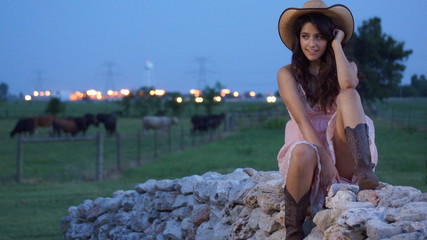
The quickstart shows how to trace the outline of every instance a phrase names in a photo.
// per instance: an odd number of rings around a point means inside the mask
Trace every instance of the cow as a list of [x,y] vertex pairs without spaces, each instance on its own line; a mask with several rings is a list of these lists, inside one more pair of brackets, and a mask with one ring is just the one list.
[[73,136],[77,136],[77,133],[82,132],[84,136],[86,132],[90,125],[95,124],[95,115],[91,114],[86,114],[82,117],[71,117],[59,119],[54,120],[53,125],[53,132],[54,136],[60,136],[62,132],[65,133],[69,133]]
[[161,130],[166,133],[170,128],[171,126],[176,124],[179,122],[178,118],[174,117],[162,116],[146,116],[142,118],[142,122],[144,130],[147,131],[150,129],[159,130]]
[[35,131],[37,134],[37,129],[40,128],[49,128],[50,133],[48,134],[52,135],[53,133],[53,121],[55,120],[55,116],[51,115],[43,115],[39,116],[34,116],[30,117],[33,118],[35,122]]
[[215,130],[220,126],[222,122],[225,118],[225,114],[221,113],[223,114],[211,115],[195,115],[191,117],[192,128],[191,133],[194,134],[198,132],[201,133]]
[[73,136],[77,136],[77,133],[81,132],[83,128],[85,128],[84,122],[82,119],[69,117],[70,118],[62,118],[56,119],[53,123],[53,135],[56,136],[61,136],[61,133],[69,133]]
[[35,121],[34,118],[23,118],[18,120],[14,128],[10,133],[10,137],[13,138],[16,134],[29,133],[30,136],[34,134],[36,127]]
[[96,118],[96,117],[94,114],[90,113],[86,113],[83,117],[83,118],[85,122],[85,126],[83,130],[83,132],[84,134],[89,127],[91,126],[89,125],[93,125],[97,126],[98,124]]
[[117,119],[115,113],[100,113],[96,115],[96,120],[97,124],[102,123],[103,123],[105,129],[108,135],[111,136],[116,133],[117,123]]
[[43,115],[41,116],[36,116],[32,117],[35,121],[35,126],[38,127],[52,127],[53,122],[55,118],[55,116],[51,115]]

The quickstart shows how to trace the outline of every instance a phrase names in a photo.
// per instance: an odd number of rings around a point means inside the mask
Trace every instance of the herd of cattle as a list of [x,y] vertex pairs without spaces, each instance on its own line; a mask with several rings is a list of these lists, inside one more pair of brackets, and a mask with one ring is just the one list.
[[[110,137],[117,132],[117,118],[115,113],[104,113],[94,114],[88,113],[81,117],[77,117],[57,118],[51,115],[38,116],[23,118],[18,120],[14,128],[10,133],[10,137],[13,137],[17,134],[26,134],[33,135],[38,128],[50,128],[52,136],[61,136],[61,134],[70,134],[71,136],[75,136],[79,133],[85,134],[88,128],[92,125],[97,127],[101,124],[103,124],[106,132]],[[217,115],[195,115],[191,117],[191,122],[192,126],[191,133],[193,134],[206,132],[216,130],[225,119],[225,114],[219,114]],[[147,131],[151,129],[157,130],[168,131],[172,125],[176,125],[179,121],[176,117],[160,116],[146,116],[142,118],[142,125],[144,130]]]
[[13,137],[17,134],[26,134],[33,135],[38,128],[50,128],[52,136],[61,136],[62,133],[69,134],[72,136],[75,136],[79,133],[85,134],[88,128],[92,125],[97,126],[97,127],[101,124],[103,124],[107,133],[110,135],[114,134],[116,132],[117,120],[115,113],[108,114],[110,113],[91,114],[89,113],[81,117],[77,117],[57,118],[51,115],[36,116],[24,118],[19,119],[16,124],[14,128],[10,133],[10,137]]

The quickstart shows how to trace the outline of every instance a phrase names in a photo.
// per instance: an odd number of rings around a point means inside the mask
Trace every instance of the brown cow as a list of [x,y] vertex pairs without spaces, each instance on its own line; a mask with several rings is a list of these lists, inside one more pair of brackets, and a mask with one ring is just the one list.
[[35,126],[38,127],[52,127],[52,125],[55,119],[55,116],[51,115],[43,115],[41,116],[36,116],[32,117],[35,121]]
[[53,123],[53,135],[56,136],[60,136],[62,132],[65,133],[69,133],[73,136],[74,136],[79,132],[81,131],[81,128],[80,128],[78,123],[77,122],[74,118],[61,118],[59,119],[55,119]]
[[60,136],[61,133],[70,133],[74,137],[77,133],[82,132],[84,136],[86,132],[90,125],[94,124],[95,122],[95,116],[92,114],[86,114],[82,117],[71,117],[59,119],[55,119],[53,122],[53,135],[56,136]]

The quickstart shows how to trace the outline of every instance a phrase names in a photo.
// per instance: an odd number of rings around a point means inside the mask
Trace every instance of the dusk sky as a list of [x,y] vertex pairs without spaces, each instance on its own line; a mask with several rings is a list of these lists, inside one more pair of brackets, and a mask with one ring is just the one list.
[[[93,89],[104,91],[109,87],[118,90],[122,88],[136,89],[149,84],[161,89],[186,93],[191,89],[220,82],[225,87],[238,91],[254,91],[262,93],[273,93],[277,90],[276,73],[280,67],[290,62],[291,53],[281,42],[277,32],[278,19],[283,10],[289,7],[301,7],[305,1],[287,0],[180,0],[173,1],[159,0],[129,0],[125,1],[107,0],[0,0],[0,82],[8,83],[11,94],[28,94],[35,90],[70,91]],[[405,63],[407,67],[404,73],[403,83],[409,83],[413,74],[426,74],[427,11],[427,0],[357,0],[333,1],[325,0],[326,5],[340,3],[350,7],[355,18],[355,30],[362,25],[362,21],[377,16],[382,20],[383,32],[396,40],[405,42],[405,49],[412,49],[413,53]],[[147,70],[147,61],[152,62],[152,68]],[[204,76],[205,82],[199,79]]]

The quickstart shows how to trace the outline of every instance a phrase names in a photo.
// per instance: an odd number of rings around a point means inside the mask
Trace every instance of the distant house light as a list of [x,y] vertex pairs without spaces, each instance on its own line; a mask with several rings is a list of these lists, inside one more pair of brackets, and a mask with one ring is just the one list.
[[201,103],[205,100],[201,97],[196,97],[195,100],[196,103]]
[[212,99],[217,102],[221,102],[222,100],[223,99],[219,96],[216,96]]
[[267,100],[268,103],[275,103],[277,100],[275,96],[268,96],[266,100]]
[[27,101],[31,101],[32,99],[31,95],[25,95],[24,99]]
[[130,94],[130,90],[128,89],[121,89],[120,92],[122,95],[127,96]]

